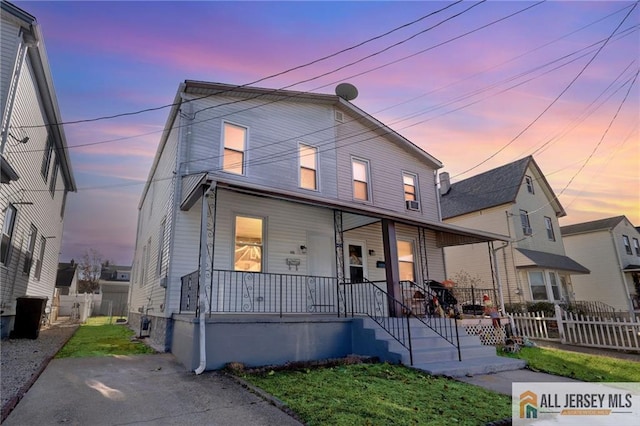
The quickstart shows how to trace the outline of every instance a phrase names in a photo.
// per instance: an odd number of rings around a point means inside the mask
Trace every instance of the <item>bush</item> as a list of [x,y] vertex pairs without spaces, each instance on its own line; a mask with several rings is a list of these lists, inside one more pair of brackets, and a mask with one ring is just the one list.
[[527,305],[527,312],[535,313],[539,312],[543,312],[547,316],[555,316],[555,307],[554,303],[550,302],[528,302]]

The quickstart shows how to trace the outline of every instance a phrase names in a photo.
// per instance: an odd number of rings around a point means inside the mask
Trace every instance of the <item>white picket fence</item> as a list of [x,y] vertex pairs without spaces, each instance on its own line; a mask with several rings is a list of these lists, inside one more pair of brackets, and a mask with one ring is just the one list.
[[602,348],[635,351],[640,352],[640,322],[623,319],[609,319],[583,316],[567,312],[556,304],[554,317],[546,316],[542,313],[516,313],[510,314],[516,329],[515,334],[534,339],[559,341],[565,344]]

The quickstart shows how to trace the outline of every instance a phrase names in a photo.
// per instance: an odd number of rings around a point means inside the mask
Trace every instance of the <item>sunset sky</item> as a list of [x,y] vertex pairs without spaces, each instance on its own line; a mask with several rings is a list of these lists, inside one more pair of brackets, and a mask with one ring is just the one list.
[[[13,3],[35,16],[42,29],[63,122],[87,120],[165,106],[171,103],[181,82],[188,79],[243,85],[277,74],[283,74],[257,82],[256,86],[333,94],[338,82],[351,82],[360,93],[352,102],[441,160],[454,182],[532,154],[568,214],[559,223],[565,225],[625,214],[636,226],[640,226],[640,149],[639,124],[640,7],[633,2],[597,1],[575,2],[571,1],[405,2],[95,2],[81,1],[51,2],[17,1]],[[69,195],[60,262],[80,258],[84,250],[92,247],[117,264],[131,264],[135,242],[137,205],[170,108],[161,108],[150,112],[64,125],[78,192]],[[342,53],[290,72],[283,72],[347,49]]]

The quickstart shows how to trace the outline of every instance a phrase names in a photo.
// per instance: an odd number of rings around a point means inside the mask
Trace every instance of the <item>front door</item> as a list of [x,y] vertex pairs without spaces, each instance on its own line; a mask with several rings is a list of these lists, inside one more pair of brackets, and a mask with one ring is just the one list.
[[347,242],[346,245],[347,250],[345,252],[345,270],[346,278],[351,280],[351,282],[362,282],[367,276],[367,272],[366,268],[367,264],[366,253],[366,248],[364,243],[356,242]]

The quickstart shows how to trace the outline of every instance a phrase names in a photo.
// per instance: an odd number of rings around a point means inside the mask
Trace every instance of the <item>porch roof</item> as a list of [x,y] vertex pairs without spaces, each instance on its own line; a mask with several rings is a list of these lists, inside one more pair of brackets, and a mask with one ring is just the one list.
[[224,189],[247,194],[279,199],[311,205],[324,207],[365,216],[374,217],[381,220],[388,219],[396,222],[428,229],[436,231],[436,242],[438,247],[443,247],[467,244],[497,241],[509,242],[510,238],[506,236],[444,223],[418,219],[404,216],[400,213],[371,206],[356,206],[340,200],[329,200],[318,197],[298,194],[288,191],[269,188],[258,185],[244,183],[240,184],[228,181],[217,180],[213,185]]
[[590,274],[590,270],[581,265],[572,259],[566,256],[543,252],[518,248],[516,250],[525,256],[531,263],[521,267],[538,267],[561,270],[577,274]]
[[628,272],[640,272],[640,265],[639,265],[629,264],[631,265],[627,265],[623,270],[623,271]]

